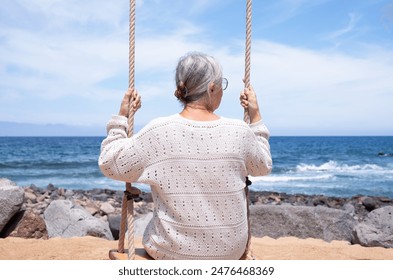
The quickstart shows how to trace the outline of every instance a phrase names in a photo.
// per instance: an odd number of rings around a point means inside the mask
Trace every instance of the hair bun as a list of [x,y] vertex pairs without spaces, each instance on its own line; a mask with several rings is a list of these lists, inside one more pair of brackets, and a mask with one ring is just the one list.
[[180,94],[184,97],[186,97],[188,93],[188,90],[183,81],[180,81],[179,85],[178,86],[178,91],[180,91]]
[[177,98],[178,99],[184,102],[185,100],[185,98],[188,93],[188,91],[186,87],[185,86],[184,82],[180,81],[174,94]]

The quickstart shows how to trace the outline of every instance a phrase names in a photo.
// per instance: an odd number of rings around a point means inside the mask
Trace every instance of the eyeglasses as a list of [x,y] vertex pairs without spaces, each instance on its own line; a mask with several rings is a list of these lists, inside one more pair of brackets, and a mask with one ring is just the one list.
[[228,86],[228,80],[226,78],[222,78],[222,90],[226,90],[226,89]]

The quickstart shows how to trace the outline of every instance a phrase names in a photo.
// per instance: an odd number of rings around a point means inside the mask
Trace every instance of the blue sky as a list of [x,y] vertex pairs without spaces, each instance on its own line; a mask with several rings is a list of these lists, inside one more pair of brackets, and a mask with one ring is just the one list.
[[[251,81],[257,92],[264,120],[273,135],[393,135],[393,0],[253,0],[253,17]],[[60,124],[101,127],[104,134],[105,124],[112,114],[117,113],[123,93],[128,85],[128,0],[109,1],[105,0],[17,0],[9,1],[1,0],[0,21],[0,121],[39,124]],[[137,125],[143,125],[155,117],[178,113],[181,108],[174,96],[174,71],[178,58],[189,51],[201,51],[217,57],[223,66],[229,85],[218,113],[224,116],[242,119],[243,112],[238,101],[244,70],[245,0],[170,0],[137,0],[136,51],[136,86],[142,97],[142,107],[137,113],[135,120]]]

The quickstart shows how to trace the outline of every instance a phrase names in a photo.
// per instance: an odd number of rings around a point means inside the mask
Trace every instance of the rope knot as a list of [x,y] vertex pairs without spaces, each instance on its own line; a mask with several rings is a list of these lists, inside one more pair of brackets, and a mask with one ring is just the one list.
[[129,200],[133,200],[134,202],[138,202],[142,200],[142,198],[140,198],[141,191],[138,189],[134,187],[131,187],[131,189],[124,191],[124,194],[128,201]]

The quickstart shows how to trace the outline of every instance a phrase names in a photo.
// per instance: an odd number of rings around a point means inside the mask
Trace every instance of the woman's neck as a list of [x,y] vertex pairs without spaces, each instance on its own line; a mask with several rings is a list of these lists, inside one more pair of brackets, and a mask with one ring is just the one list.
[[198,121],[207,121],[218,120],[220,117],[212,112],[214,111],[209,110],[204,106],[196,104],[189,104],[191,105],[186,105],[183,110],[180,114],[183,117],[187,119]]

